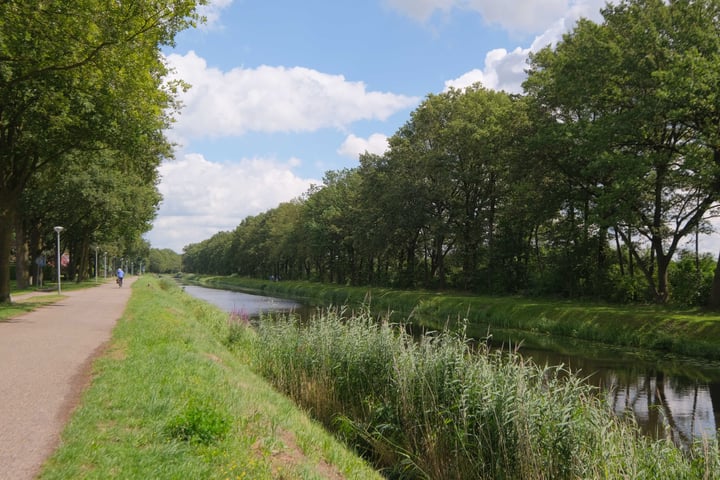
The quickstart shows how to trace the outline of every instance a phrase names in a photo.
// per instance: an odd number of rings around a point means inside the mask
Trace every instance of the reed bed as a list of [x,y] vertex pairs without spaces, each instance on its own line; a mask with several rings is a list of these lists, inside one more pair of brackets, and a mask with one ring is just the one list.
[[469,343],[462,333],[427,332],[418,339],[408,334],[402,326],[376,320],[369,312],[349,313],[343,310],[325,311],[304,324],[288,316],[262,319],[252,344],[252,360],[258,371],[369,459],[389,478],[406,479],[566,479],[587,478],[706,479],[720,478],[720,452],[716,441],[705,440],[684,451],[669,440],[651,440],[642,436],[634,424],[617,418],[592,387],[561,366],[539,366],[527,361],[516,353],[497,353]]

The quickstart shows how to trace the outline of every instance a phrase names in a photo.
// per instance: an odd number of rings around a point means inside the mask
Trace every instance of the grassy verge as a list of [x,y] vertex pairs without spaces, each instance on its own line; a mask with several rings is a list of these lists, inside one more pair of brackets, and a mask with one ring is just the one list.
[[236,277],[188,277],[193,281],[210,286],[240,289],[295,298],[319,305],[348,305],[354,308],[368,304],[375,313],[392,312],[394,320],[410,321],[433,329],[454,328],[467,322],[467,334],[474,337],[485,337],[489,328],[515,329],[605,343],[620,346],[647,349],[720,360],[720,314],[694,309],[675,309],[659,306],[628,306],[517,297],[497,297],[462,295],[444,292],[406,291],[376,288],[346,287],[306,282],[286,281],[274,282]]
[[116,327],[107,353],[95,362],[93,381],[63,434],[61,445],[44,467],[40,479],[122,478],[127,479],[311,479],[316,478],[345,479],[365,479],[380,478],[378,474],[297,409],[291,401],[274,390],[250,369],[243,355],[231,352],[226,345],[229,331],[227,314],[185,294],[170,282],[148,277],[147,281],[137,282],[125,314]]
[[64,297],[61,295],[53,294],[49,294],[16,301],[12,303],[4,303],[0,304],[0,322],[4,321],[17,316],[23,313],[29,312],[42,306],[57,302]]
[[[720,452],[716,441],[700,441],[686,452],[668,440],[651,441],[643,437],[635,425],[621,420],[578,377],[558,367],[540,367],[524,362],[520,356],[491,353],[481,346],[473,351],[462,336],[450,334],[427,334],[418,341],[387,323],[378,323],[371,313],[345,314],[330,310],[303,325],[288,319],[262,319],[252,351],[256,368],[283,390],[381,466],[390,479],[565,479],[638,478],[667,480],[720,478]],[[236,333],[245,348],[248,342]]]
[[[42,306],[57,302],[63,298],[62,294],[58,295],[56,290],[46,289],[41,290],[36,288],[24,289],[20,290],[11,288],[11,294],[14,300],[10,303],[0,303],[0,322],[12,318],[16,316],[36,309]],[[72,282],[62,285],[63,292],[87,288],[91,288],[97,286],[92,280],[78,283]],[[13,281],[11,287],[15,284]]]

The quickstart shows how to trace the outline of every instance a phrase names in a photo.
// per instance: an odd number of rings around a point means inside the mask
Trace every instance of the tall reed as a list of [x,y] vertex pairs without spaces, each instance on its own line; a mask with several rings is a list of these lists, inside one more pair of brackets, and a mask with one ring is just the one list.
[[390,478],[472,479],[669,478],[720,478],[720,455],[717,442],[702,442],[685,453],[668,440],[654,441],[641,437],[636,426],[618,419],[593,389],[563,367],[534,365],[515,353],[493,353],[481,346],[471,346],[461,334],[433,332],[415,339],[398,326],[376,321],[367,311],[355,315],[338,310],[325,312],[304,324],[285,316],[261,321],[253,350],[255,368],[368,457]]

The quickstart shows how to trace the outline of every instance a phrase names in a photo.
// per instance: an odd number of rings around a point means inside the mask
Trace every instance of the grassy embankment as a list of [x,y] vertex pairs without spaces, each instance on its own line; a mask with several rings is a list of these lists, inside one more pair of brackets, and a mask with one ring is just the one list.
[[316,305],[347,305],[353,308],[368,304],[375,313],[393,312],[393,320],[416,323],[433,329],[455,328],[467,319],[467,335],[483,339],[492,328],[514,329],[604,343],[617,346],[639,348],[720,360],[720,314],[696,309],[676,309],[660,306],[615,305],[595,303],[519,297],[498,297],[465,295],[449,292],[408,291],[365,287],[346,287],[308,282],[290,281],[274,282],[236,277],[188,277],[190,280],[209,286],[233,289],[243,289],[254,292],[300,299]]
[[508,361],[499,355],[468,355],[468,344],[456,336],[426,337],[418,343],[361,311],[350,323],[328,313],[301,329],[295,322],[262,322],[258,332],[241,322],[228,324],[228,315],[187,295],[171,283],[152,279],[136,283],[128,309],[116,328],[108,353],[95,363],[94,379],[64,434],[62,446],[45,466],[40,478],[286,478],[378,478],[378,474],[336,442],[253,372],[259,371],[382,466],[394,478],[561,478],[718,478],[720,454],[716,443],[701,441],[689,455],[668,441],[651,441],[642,437],[633,426],[620,421],[577,379],[554,367],[539,368],[524,364],[519,357]]
[[61,446],[46,464],[40,479],[118,478],[133,479],[236,479],[380,478],[378,474],[297,409],[292,402],[274,390],[249,368],[247,356],[228,348],[228,315],[184,293],[170,281],[147,277],[133,286],[133,294],[123,317],[117,324],[107,353],[95,362],[93,380],[64,432]]

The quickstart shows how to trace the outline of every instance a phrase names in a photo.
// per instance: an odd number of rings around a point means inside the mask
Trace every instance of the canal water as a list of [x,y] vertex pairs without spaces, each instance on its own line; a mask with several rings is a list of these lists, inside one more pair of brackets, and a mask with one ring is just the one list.
[[208,302],[230,313],[235,313],[241,315],[245,315],[249,318],[256,318],[265,313],[291,313],[295,312],[303,316],[309,311],[308,307],[292,300],[243,293],[225,290],[187,285],[183,287],[186,292],[195,297]]
[[[720,427],[720,362],[710,362],[689,358],[656,354],[609,347],[593,343],[573,341],[565,338],[539,337],[523,332],[504,332],[491,332],[495,347],[517,349],[523,357],[530,358],[539,365],[561,365],[585,378],[588,383],[598,387],[618,415],[633,413],[642,431],[653,437],[669,435],[678,443],[685,444],[702,437],[715,438]],[[290,300],[187,285],[185,291],[226,311],[244,314],[251,318],[257,317],[264,313],[295,313],[306,318],[317,310]]]

